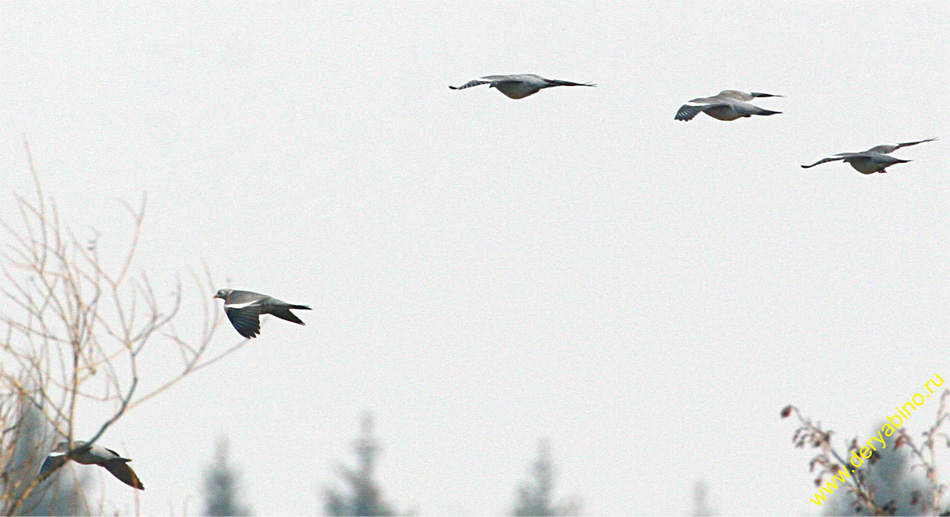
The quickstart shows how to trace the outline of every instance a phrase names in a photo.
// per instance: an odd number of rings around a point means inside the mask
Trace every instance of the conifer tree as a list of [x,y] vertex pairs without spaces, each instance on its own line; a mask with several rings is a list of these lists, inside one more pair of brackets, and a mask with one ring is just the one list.
[[371,415],[366,413],[362,416],[360,437],[354,442],[354,450],[357,456],[358,466],[354,469],[340,465],[340,473],[348,489],[344,491],[325,489],[324,496],[324,510],[326,514],[336,516],[380,516],[395,515],[395,509],[382,498],[380,488],[374,478],[374,472],[380,448],[373,434],[374,421]]
[[555,469],[550,450],[550,444],[543,439],[538,446],[538,457],[529,469],[531,479],[521,484],[518,489],[516,501],[513,512],[514,516],[558,516],[579,514],[580,506],[576,501],[560,502],[554,502],[554,485]]
[[241,502],[239,495],[240,491],[239,474],[236,470],[228,461],[228,440],[222,437],[217,441],[214,462],[205,470],[204,485],[204,515],[215,516],[232,516],[251,515],[251,511]]
[[712,516],[717,514],[709,507],[709,486],[703,481],[697,481],[693,486],[693,508],[692,515],[698,517]]

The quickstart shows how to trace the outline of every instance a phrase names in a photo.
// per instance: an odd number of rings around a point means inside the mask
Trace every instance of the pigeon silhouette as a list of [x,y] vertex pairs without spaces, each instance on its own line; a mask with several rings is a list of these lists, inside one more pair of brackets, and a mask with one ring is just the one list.
[[220,289],[214,297],[224,299],[224,309],[233,326],[242,337],[253,338],[260,334],[260,326],[259,317],[263,314],[271,314],[279,318],[302,325],[306,324],[292,313],[290,309],[311,310],[310,306],[290,304],[267,295],[248,291]]
[[521,99],[534,94],[544,88],[559,86],[581,86],[596,87],[594,83],[579,83],[554,79],[547,79],[534,74],[519,74],[515,75],[491,75],[470,81],[460,86],[448,86],[453,90],[460,90],[484,84],[489,84],[489,88],[495,88],[508,97],[514,99]]
[[833,161],[843,161],[851,165],[854,169],[863,174],[886,173],[886,168],[892,165],[909,162],[912,160],[903,160],[888,155],[901,148],[938,140],[937,136],[925,140],[893,144],[882,144],[862,152],[837,153],[832,157],[822,159],[810,165],[801,165],[802,168],[810,168],[817,165]]
[[779,95],[755,92],[745,92],[734,90],[725,90],[712,97],[694,99],[680,107],[675,116],[675,120],[686,121],[691,120],[701,112],[719,120],[730,121],[754,115],[769,115],[780,114],[780,112],[760,108],[748,102],[758,97],[783,97]]
[[88,446],[86,441],[72,441],[74,449],[70,450],[70,443],[65,441],[59,443],[43,462],[39,473],[41,477],[55,470],[70,460],[85,465],[98,465],[104,467],[115,477],[127,485],[140,490],[144,490],[144,486],[135,473],[127,463],[132,460],[122,457],[114,451],[98,445]]

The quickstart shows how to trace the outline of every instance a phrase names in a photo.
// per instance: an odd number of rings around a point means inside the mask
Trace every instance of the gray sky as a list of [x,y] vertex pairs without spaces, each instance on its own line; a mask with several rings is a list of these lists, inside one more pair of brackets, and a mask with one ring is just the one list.
[[[950,2],[739,2],[710,4],[653,2],[547,3],[235,3],[43,4],[4,1],[0,6],[0,187],[5,198],[30,189],[22,138],[27,137],[46,188],[77,232],[102,232],[102,248],[124,244],[129,224],[119,199],[135,202],[147,191],[148,211],[139,265],[161,286],[207,261],[218,283],[312,305],[305,328],[271,320],[246,348],[127,415],[101,442],[130,456],[148,489],[140,498],[144,513],[197,513],[202,470],[211,459],[216,435],[226,434],[244,477],[248,500],[259,513],[312,513],[323,508],[318,489],[336,480],[335,462],[349,461],[361,410],[372,409],[384,448],[379,478],[390,501],[429,514],[507,513],[541,436],[550,438],[559,470],[559,494],[581,496],[586,514],[687,513],[692,483],[706,479],[714,507],[726,513],[816,513],[807,453],[790,446],[795,423],[778,419],[780,407],[793,402],[843,435],[862,437],[937,372],[948,378],[950,330],[950,166],[946,101],[950,94]],[[702,115],[687,124],[672,120],[682,102],[724,89],[785,94],[757,104],[784,114],[723,123]],[[600,85],[596,88],[555,88],[516,102],[484,87],[452,92],[446,87],[495,73],[531,73]],[[883,175],[863,176],[841,162],[800,169],[825,155],[934,136],[945,139],[896,152],[908,162]],[[133,511],[131,490],[107,479],[104,493],[120,512]],[[907,424],[917,433],[930,421],[937,407],[927,407]],[[228,326],[215,337],[220,347],[238,342]],[[92,413],[81,425],[90,434],[100,423]]]

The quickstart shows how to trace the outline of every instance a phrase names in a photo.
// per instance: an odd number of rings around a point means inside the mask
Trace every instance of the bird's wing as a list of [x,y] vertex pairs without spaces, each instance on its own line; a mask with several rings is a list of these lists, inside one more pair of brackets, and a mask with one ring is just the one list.
[[753,99],[754,95],[746,92],[735,90],[723,90],[715,97],[725,98],[729,98],[741,101],[749,101]]
[[833,161],[843,160],[846,157],[842,156],[837,157],[831,157],[822,159],[810,165],[801,165],[802,168],[809,168],[825,163]]
[[719,105],[717,104],[705,104],[701,105],[691,104],[685,104],[680,107],[675,116],[675,120],[688,121],[692,119],[701,112],[711,107]]
[[268,314],[274,308],[287,308],[311,310],[309,306],[293,304],[271,297],[268,297],[260,301],[262,308],[261,314]]
[[260,327],[259,316],[261,312],[261,305],[249,305],[241,308],[225,307],[225,311],[232,324],[239,334],[246,338],[252,338],[256,336],[260,333]]
[[488,84],[493,81],[477,80],[473,80],[458,87],[449,85],[449,88],[453,90],[460,90],[484,84]]
[[480,85],[493,83],[494,82],[518,82],[518,80],[514,79],[510,76],[504,75],[491,75],[482,77],[482,78],[470,81],[458,87],[449,85],[449,88],[455,90],[460,90]]
[[883,144],[871,148],[864,152],[873,152],[877,153],[886,154],[890,153],[896,150],[900,147],[900,144]]
[[[105,458],[112,459],[125,459],[120,454],[113,450],[103,447],[97,446],[93,446],[93,452]],[[108,456],[101,451],[106,451],[111,457]],[[103,450],[96,450],[97,448]]]
[[279,318],[302,325],[306,324],[290,311],[290,307],[278,307],[280,308],[275,308],[269,311],[269,313]]
[[66,454],[58,453],[47,456],[42,465],[39,472],[39,476],[43,478],[49,475],[67,462]]
[[916,145],[921,143],[930,142],[938,139],[936,136],[931,138],[919,141],[894,144],[884,144],[873,147],[864,152],[870,152],[884,154],[888,154],[904,147]]
[[261,308],[261,314],[271,314],[275,316],[302,325],[306,324],[290,311],[290,309],[312,310],[309,306],[294,304],[290,304],[281,300],[276,299],[271,296],[262,301]]
[[919,141],[901,143],[897,144],[898,148],[916,145],[922,143],[930,142],[940,139],[937,137],[933,137]]
[[931,142],[939,139],[936,137],[932,137],[930,138],[919,141],[900,143],[896,144],[897,149],[910,146],[916,145],[922,143]]
[[137,489],[144,490],[144,486],[130,466],[126,462],[129,460],[119,459],[107,461],[101,464],[105,468],[114,476],[125,484]]

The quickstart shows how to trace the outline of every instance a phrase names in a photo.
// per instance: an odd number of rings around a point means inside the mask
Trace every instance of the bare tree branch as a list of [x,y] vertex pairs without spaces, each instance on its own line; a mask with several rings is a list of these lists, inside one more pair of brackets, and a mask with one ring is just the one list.
[[[209,298],[202,306],[204,320],[198,332],[188,338],[178,332],[176,325],[184,300],[182,283],[177,281],[170,299],[159,299],[147,274],[136,269],[137,252],[142,238],[147,200],[145,195],[137,206],[121,203],[131,220],[131,231],[117,267],[109,266],[100,257],[100,248],[110,242],[97,231],[92,239],[81,239],[62,222],[56,204],[45,196],[29,147],[25,144],[30,174],[34,184],[34,200],[14,193],[18,224],[0,218],[0,226],[5,236],[0,253],[0,293],[7,302],[0,316],[0,422],[0,459],[6,466],[21,419],[11,418],[24,403],[36,409],[61,439],[73,443],[77,427],[91,405],[104,405],[111,408],[92,437],[83,437],[88,444],[93,444],[134,408],[170,388],[189,375],[219,361],[244,345],[247,339],[222,350],[212,346],[212,338],[222,319]],[[17,514],[34,489],[53,473],[3,471],[0,481],[0,506],[4,514]],[[143,352],[169,344],[177,346],[183,361],[172,374],[149,374],[144,384],[140,364]],[[206,264],[204,281],[193,271],[194,288],[205,294],[215,290]]]

